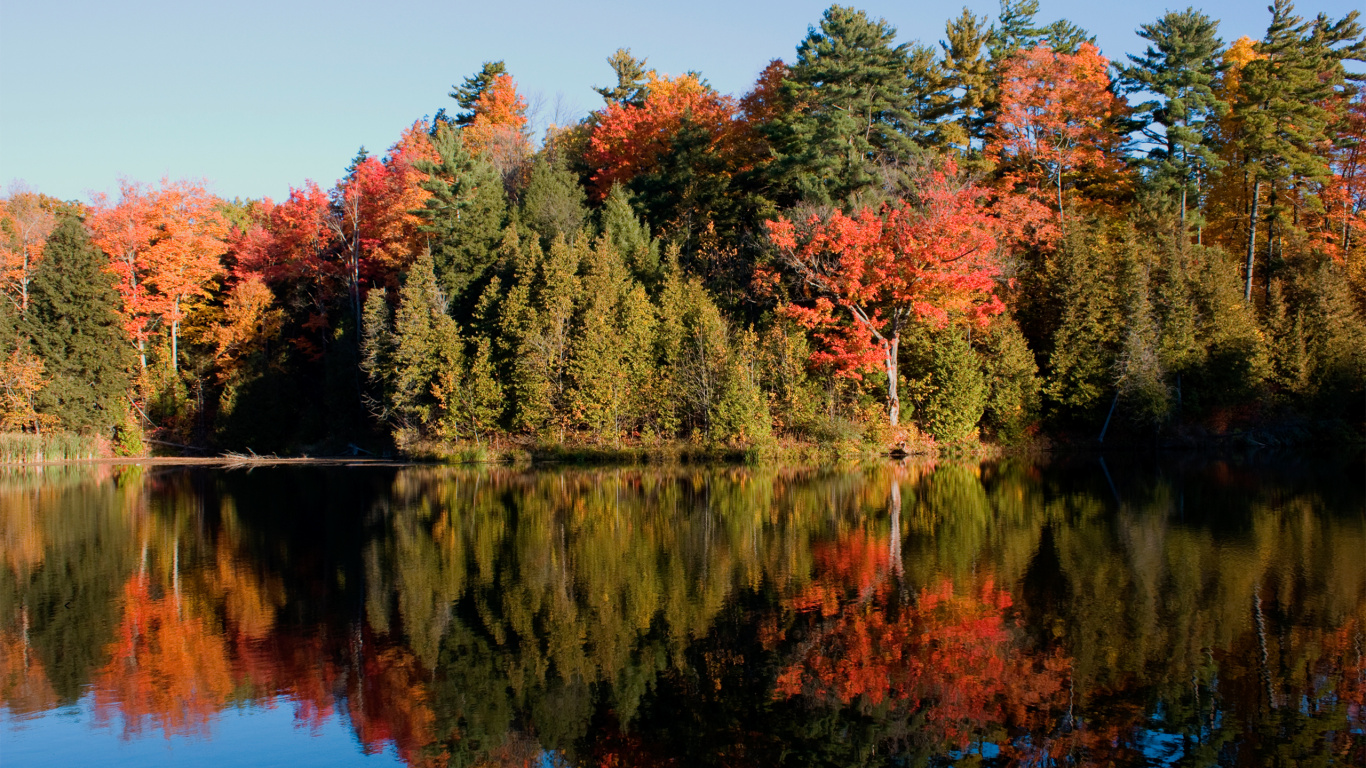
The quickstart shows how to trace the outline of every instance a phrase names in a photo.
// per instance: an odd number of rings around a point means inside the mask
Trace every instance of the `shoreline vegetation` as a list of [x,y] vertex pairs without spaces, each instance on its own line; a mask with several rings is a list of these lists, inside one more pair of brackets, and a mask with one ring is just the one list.
[[1108,59],[1075,23],[1040,19],[1036,0],[1002,0],[998,15],[949,18],[940,45],[898,40],[894,27],[855,8],[830,6],[786,61],[771,61],[746,94],[720,94],[699,73],[665,74],[624,48],[612,55],[599,109],[533,137],[526,100],[503,61],[491,61],[453,87],[451,107],[414,121],[382,155],[361,148],[330,187],[306,180],[285,199],[219,199],[201,181],[122,182],[116,198],[66,202],[17,186],[0,203],[0,462],[35,463],[171,453],[246,464],[291,457],[384,457],[447,462],[659,463],[708,461],[821,463],[878,456],[974,456],[1106,450],[1263,449],[1362,444],[1366,420],[1366,39],[1356,12],[1335,20],[1274,0],[1265,37],[1222,40],[1217,21],[1194,9],[1167,13],[1137,30],[1147,50]]

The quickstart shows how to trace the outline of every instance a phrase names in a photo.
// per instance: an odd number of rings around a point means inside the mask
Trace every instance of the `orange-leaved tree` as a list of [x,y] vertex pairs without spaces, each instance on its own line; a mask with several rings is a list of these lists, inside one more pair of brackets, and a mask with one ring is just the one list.
[[163,183],[163,187],[154,197],[150,212],[150,223],[155,234],[145,257],[147,268],[146,282],[152,290],[151,306],[165,328],[169,328],[171,344],[171,366],[174,371],[178,365],[178,345],[180,325],[184,317],[187,302],[196,297],[208,297],[210,282],[224,272],[221,258],[227,251],[228,226],[220,208],[220,201],[200,186],[186,182]]
[[898,354],[901,332],[918,320],[940,328],[952,322],[984,323],[1005,308],[995,293],[1000,274],[995,219],[984,209],[982,189],[958,179],[952,160],[925,176],[915,201],[883,206],[879,212],[865,207],[849,216],[837,210],[824,217],[813,215],[797,224],[782,217],[768,224],[770,242],[776,247],[779,260],[793,274],[808,302],[786,305],[783,311],[813,331],[822,348],[812,355],[813,363],[830,366],[837,375],[861,379],[861,371],[880,364],[887,377],[889,423],[899,425]]
[[221,258],[227,251],[228,228],[218,200],[197,183],[163,181],[158,190],[123,180],[118,203],[110,206],[98,195],[90,221],[95,243],[110,259],[109,269],[118,277],[124,327],[138,348],[142,367],[146,369],[146,342],[158,322],[170,332],[172,369],[177,365],[179,328],[188,301],[197,296],[208,296],[210,282],[224,271]]
[[154,236],[150,216],[153,194],[146,186],[126,179],[120,181],[120,195],[117,204],[109,205],[103,195],[96,196],[89,221],[93,234],[93,241],[110,259],[109,270],[118,277],[118,288],[122,301],[121,316],[123,327],[138,349],[142,368],[146,370],[146,342],[151,332],[154,314],[145,279],[148,270],[146,255]]
[[733,98],[716,93],[691,74],[670,78],[650,71],[643,103],[639,105],[611,102],[599,113],[585,155],[585,161],[592,170],[592,191],[598,200],[605,198],[614,185],[627,183],[636,176],[654,171],[662,158],[671,150],[674,140],[687,124],[706,132],[708,153],[728,157],[735,152],[744,127],[735,119],[740,111]]
[[511,75],[504,73],[495,76],[473,106],[473,117],[461,132],[466,149],[473,155],[487,153],[492,163],[505,178],[511,172],[523,166],[532,152],[527,136],[527,103],[517,90],[515,82]]
[[1003,181],[1009,186],[1021,186],[1041,199],[1052,196],[1057,207],[1060,227],[1064,216],[1064,189],[1089,173],[1091,182],[1119,170],[1120,133],[1112,129],[1114,121],[1123,114],[1124,104],[1111,90],[1107,59],[1092,45],[1084,42],[1075,54],[1059,53],[1044,45],[1018,53],[1006,62],[1001,73],[1000,106],[987,151],[999,161]]
[[21,188],[13,190],[7,199],[0,199],[0,284],[21,314],[26,312],[28,307],[28,288],[48,237],[56,226],[56,216],[44,206],[42,198],[39,194]]

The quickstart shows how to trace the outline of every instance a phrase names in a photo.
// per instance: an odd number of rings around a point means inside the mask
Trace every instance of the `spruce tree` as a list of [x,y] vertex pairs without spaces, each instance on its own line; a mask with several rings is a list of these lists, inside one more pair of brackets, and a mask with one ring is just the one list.
[[83,224],[73,216],[65,216],[59,221],[44,250],[44,256],[29,287],[29,310],[19,323],[34,352],[43,359],[50,382],[37,396],[38,410],[56,417],[67,430],[107,432],[123,421],[128,408],[126,398],[131,382],[132,350],[119,322],[120,299],[115,289],[113,276],[106,270],[108,259],[91,244]]
[[985,336],[982,352],[983,364],[987,377],[987,394],[983,415],[984,423],[991,429],[998,440],[1007,443],[1016,442],[1025,436],[1026,431],[1038,416],[1040,384],[1037,364],[1025,338],[1014,318],[1005,314],[995,320]]

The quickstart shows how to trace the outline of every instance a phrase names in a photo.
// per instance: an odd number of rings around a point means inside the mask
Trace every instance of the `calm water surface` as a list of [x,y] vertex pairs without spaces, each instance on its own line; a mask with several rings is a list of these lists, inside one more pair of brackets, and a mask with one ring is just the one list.
[[273,467],[239,470],[150,465],[0,471],[0,764],[18,766],[267,765],[769,766],[774,765],[1366,765],[1366,473],[1360,459],[1325,461],[1073,462],[870,466],[840,471],[675,468],[533,470],[412,467]]

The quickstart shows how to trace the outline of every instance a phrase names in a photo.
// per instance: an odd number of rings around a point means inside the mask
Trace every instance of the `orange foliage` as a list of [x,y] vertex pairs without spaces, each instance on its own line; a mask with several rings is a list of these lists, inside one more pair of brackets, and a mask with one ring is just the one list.
[[157,321],[170,328],[174,340],[183,316],[186,301],[197,296],[207,296],[209,283],[224,271],[220,258],[227,252],[228,227],[219,207],[219,200],[196,184],[163,180],[159,191],[123,180],[118,204],[109,207],[104,199],[97,199],[90,221],[95,243],[110,259],[110,271],[117,275],[125,330],[141,350]]
[[487,152],[492,156],[496,167],[505,168],[530,154],[530,146],[526,136],[526,101],[517,91],[515,82],[509,74],[501,74],[496,76],[480,96],[473,110],[473,120],[463,129],[462,138],[468,151],[475,155]]
[[996,221],[982,206],[983,190],[955,181],[956,169],[951,162],[928,177],[919,191],[921,206],[884,206],[880,212],[865,208],[850,216],[836,209],[824,220],[814,214],[799,226],[783,217],[769,224],[769,239],[815,301],[811,307],[788,305],[784,312],[816,332],[823,348],[812,355],[812,362],[833,367],[837,374],[859,379],[860,371],[885,359],[891,367],[900,331],[912,320],[924,320],[939,328],[957,319],[981,324],[1004,309],[995,292],[1000,270],[997,258]]
[[669,152],[678,133],[687,124],[702,128],[708,136],[707,151],[726,158],[725,167],[739,168],[738,158],[745,126],[736,119],[739,109],[734,100],[705,86],[692,74],[673,78],[661,77],[652,71],[646,86],[644,103],[639,106],[611,102],[599,113],[585,153],[585,161],[592,170],[592,191],[598,200],[604,198],[615,184],[624,184],[639,175],[656,170],[660,159]]
[[94,685],[95,721],[107,725],[116,709],[121,716],[124,736],[139,734],[149,724],[168,735],[206,732],[210,720],[222,709],[235,687],[225,637],[207,620],[193,614],[176,594],[154,597],[146,577],[133,576],[125,587],[122,602],[123,617],[118,630],[118,640],[106,649],[110,660],[97,675]]
[[1110,90],[1109,61],[1092,45],[1084,42],[1076,54],[1057,53],[1044,45],[1022,52],[1009,59],[1003,68],[999,112],[986,150],[1001,163],[1003,183],[1007,189],[1022,189],[1041,201],[1049,199],[1061,218],[1066,187],[1080,183],[1115,187],[1123,165],[1119,156],[1121,138],[1112,123],[1126,112],[1125,103]]
[[42,661],[28,644],[25,637],[28,621],[27,608],[23,608],[20,620],[23,626],[21,633],[0,632],[0,705],[19,715],[43,712],[57,706],[57,697],[47,677]]

